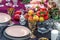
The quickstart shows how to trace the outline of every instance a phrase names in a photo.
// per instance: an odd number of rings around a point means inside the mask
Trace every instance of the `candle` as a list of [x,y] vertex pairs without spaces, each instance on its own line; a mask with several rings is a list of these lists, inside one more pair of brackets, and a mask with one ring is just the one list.
[[57,30],[52,30],[51,33],[51,40],[56,40],[58,36],[59,31]]

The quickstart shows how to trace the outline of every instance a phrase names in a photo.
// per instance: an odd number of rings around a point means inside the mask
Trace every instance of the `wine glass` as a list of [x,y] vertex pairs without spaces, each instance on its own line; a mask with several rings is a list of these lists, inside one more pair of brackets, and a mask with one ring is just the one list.
[[0,0],[0,3],[2,3],[2,0]]
[[11,0],[6,0],[7,4],[6,2],[6,6],[11,6],[12,5]]
[[2,4],[2,0],[0,0],[0,7],[1,7],[5,6]]
[[18,0],[12,0],[14,4],[13,7],[18,7],[17,2],[18,4]]

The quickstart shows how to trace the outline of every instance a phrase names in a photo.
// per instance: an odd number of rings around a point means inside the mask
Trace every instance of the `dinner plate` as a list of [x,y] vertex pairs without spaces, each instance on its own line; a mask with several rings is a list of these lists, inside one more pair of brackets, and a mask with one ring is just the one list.
[[6,34],[10,35],[8,36],[17,37],[22,37],[28,35],[30,32],[31,31],[27,28],[23,26],[20,26],[17,25],[13,26],[6,28],[5,33],[6,31]]
[[4,13],[0,13],[0,23],[4,23],[9,21],[10,19],[11,21],[11,18],[8,14]]

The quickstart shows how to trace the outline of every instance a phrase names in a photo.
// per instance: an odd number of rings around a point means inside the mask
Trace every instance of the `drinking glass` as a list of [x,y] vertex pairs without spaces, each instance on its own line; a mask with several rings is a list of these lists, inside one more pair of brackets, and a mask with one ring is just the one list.
[[59,32],[58,36],[56,40],[60,40],[60,32]]
[[2,0],[0,0],[0,7],[1,7],[5,6],[2,4]]
[[0,3],[2,3],[2,0],[0,0]]
[[18,7],[17,2],[18,4],[18,0],[12,0],[14,4],[13,7]]
[[11,0],[6,0],[7,4],[6,2],[6,6],[11,6],[12,5]]

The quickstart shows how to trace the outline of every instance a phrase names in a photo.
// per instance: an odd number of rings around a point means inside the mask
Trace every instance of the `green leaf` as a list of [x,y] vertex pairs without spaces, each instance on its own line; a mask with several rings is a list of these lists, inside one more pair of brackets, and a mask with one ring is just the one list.
[[36,8],[39,8],[39,6],[36,6]]
[[45,14],[45,12],[40,12],[40,14]]
[[25,3],[29,3],[31,1],[29,0],[24,0],[21,2]]

